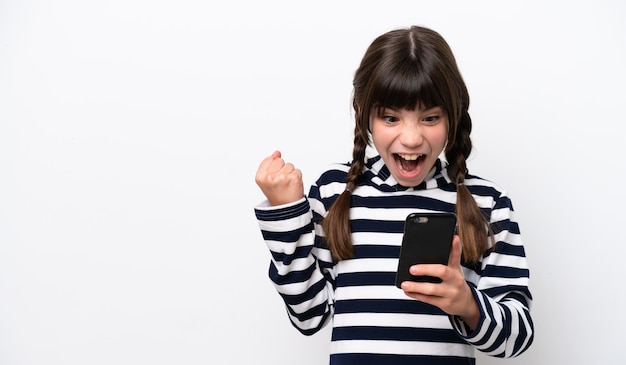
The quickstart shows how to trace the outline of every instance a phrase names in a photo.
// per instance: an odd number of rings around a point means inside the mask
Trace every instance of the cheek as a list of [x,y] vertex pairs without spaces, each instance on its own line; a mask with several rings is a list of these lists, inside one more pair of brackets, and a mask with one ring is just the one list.
[[447,139],[448,135],[447,130],[443,130],[440,135],[439,137],[441,146],[445,146],[447,142]]
[[449,127],[447,121],[442,128],[441,127],[439,138],[441,142],[442,145],[444,145],[447,143],[448,133]]
[[431,131],[433,132],[430,136],[429,141],[430,139],[431,146],[433,149],[440,150],[442,150],[438,152],[441,152],[444,148],[447,142],[447,128],[440,128],[442,129],[438,129]]
[[376,123],[374,123],[371,127],[371,139],[374,146],[380,153],[380,150],[385,148],[384,147],[388,144],[389,137],[384,133],[384,128],[378,128],[376,127]]
[[373,135],[372,136],[372,140],[371,138],[372,144],[373,146],[376,151],[381,154],[383,153],[384,149],[383,143],[380,140],[380,139]]

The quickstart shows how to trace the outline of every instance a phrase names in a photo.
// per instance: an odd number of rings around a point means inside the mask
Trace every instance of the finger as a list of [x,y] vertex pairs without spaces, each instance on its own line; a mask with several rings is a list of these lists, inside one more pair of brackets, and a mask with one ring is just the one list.
[[275,151],[272,155],[266,157],[260,164],[257,170],[255,177],[255,182],[260,186],[264,186],[271,180],[273,175],[283,167],[284,163],[282,159],[279,151]]
[[259,166],[258,171],[265,171],[270,166],[273,161],[281,157],[281,154],[279,150],[275,151],[269,156],[263,159]]
[[303,179],[302,172],[300,169],[294,169],[293,173],[291,173],[295,176],[296,180],[297,181],[302,182]]
[[295,188],[299,186],[299,190],[303,190],[302,174],[301,170],[297,169],[292,163],[286,163],[281,170],[277,172],[274,176],[275,182],[284,183]]
[[439,264],[415,264],[417,265],[412,265],[409,269],[410,274],[417,276],[431,276],[441,278],[446,272],[446,266]]
[[284,175],[288,175],[295,171],[295,166],[291,163],[285,163],[282,167],[281,166],[280,173]]
[[460,265],[462,253],[462,246],[460,241],[460,237],[456,234],[453,238],[450,256],[449,257],[448,266],[452,268],[460,268],[461,265]]
[[283,169],[284,169],[286,164],[284,160],[280,157],[279,157],[272,159],[267,167],[266,171],[270,174],[276,174],[281,173]]
[[401,283],[401,288],[407,295],[412,294],[419,294],[427,296],[435,296],[438,294],[439,286],[438,284],[429,283],[425,282],[418,282],[406,281]]

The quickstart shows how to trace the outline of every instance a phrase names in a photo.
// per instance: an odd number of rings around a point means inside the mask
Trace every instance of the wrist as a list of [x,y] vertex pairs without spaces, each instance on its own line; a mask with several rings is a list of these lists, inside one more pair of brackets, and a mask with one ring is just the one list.
[[474,293],[468,283],[467,287],[468,291],[467,302],[462,313],[457,314],[458,318],[469,326],[472,330],[476,329],[480,319],[481,313],[474,295]]

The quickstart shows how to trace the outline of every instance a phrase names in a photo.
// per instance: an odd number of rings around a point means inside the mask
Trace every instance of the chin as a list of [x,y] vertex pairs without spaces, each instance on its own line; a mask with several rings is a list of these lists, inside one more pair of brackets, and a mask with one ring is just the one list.
[[418,185],[423,182],[424,178],[406,179],[404,178],[394,177],[397,182],[401,185],[408,188],[410,187],[414,187]]

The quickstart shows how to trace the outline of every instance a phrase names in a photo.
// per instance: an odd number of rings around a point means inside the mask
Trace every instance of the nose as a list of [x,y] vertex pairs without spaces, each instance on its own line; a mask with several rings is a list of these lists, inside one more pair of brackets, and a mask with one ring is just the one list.
[[411,147],[415,147],[421,145],[423,141],[423,137],[421,128],[419,123],[414,123],[404,123],[402,128],[400,137],[400,141],[404,146]]

